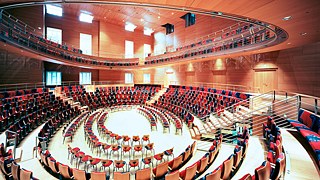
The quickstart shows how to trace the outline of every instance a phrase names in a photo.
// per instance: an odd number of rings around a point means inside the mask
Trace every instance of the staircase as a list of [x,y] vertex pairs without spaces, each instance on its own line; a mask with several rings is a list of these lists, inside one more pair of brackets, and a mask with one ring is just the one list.
[[271,116],[273,119],[287,128],[289,127],[286,122],[286,118],[295,119],[297,116],[297,107],[298,101],[296,96],[290,96],[286,97],[279,95],[276,96],[274,93],[269,93],[257,96],[247,100],[242,101],[232,106],[225,108],[223,112],[211,114],[204,119],[203,120],[203,127],[199,126],[199,130],[201,134],[201,140],[209,136],[214,136],[217,134],[223,134],[227,142],[232,142],[237,132],[241,132],[243,127],[245,126],[249,128],[252,135],[262,135],[262,123],[266,122],[267,116]]
[[167,88],[165,88],[161,89],[157,94],[156,92],[155,96],[153,96],[150,100],[145,103],[148,105],[152,105],[155,101],[159,99],[159,97],[163,95],[167,90]]

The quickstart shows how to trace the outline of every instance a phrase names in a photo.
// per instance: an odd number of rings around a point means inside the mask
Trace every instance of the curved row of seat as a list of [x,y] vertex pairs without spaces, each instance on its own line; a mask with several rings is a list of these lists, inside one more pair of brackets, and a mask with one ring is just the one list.
[[292,126],[296,128],[305,139],[314,151],[314,157],[318,163],[318,167],[320,167],[320,116],[307,110],[300,108],[298,114],[298,121],[290,119],[288,119],[288,120]]
[[174,124],[176,129],[176,133],[177,135],[179,131],[180,131],[182,135],[183,129],[183,125],[180,119],[175,115],[169,111],[165,109],[152,105],[148,105],[148,106],[153,108],[157,110],[162,113],[158,113],[160,114],[160,118],[163,118],[163,116],[170,121],[172,121]]
[[0,171],[4,174],[6,179],[11,179],[18,180],[16,179],[23,180],[28,180],[32,179],[33,180],[37,180],[37,178],[33,177],[33,176],[32,172],[20,167],[20,165],[16,163],[13,159],[12,154],[12,149],[10,149],[6,152],[4,148],[4,143],[0,144]]
[[121,105],[131,105],[144,104],[146,101],[151,99],[159,89],[155,87],[151,86],[137,86],[135,87],[119,87],[99,88],[98,87],[94,93],[92,92],[88,93],[84,91],[82,93],[78,91],[71,93],[74,101],[81,102],[79,103],[83,106],[87,106],[91,109],[95,109],[99,107],[107,107]]
[[170,122],[167,118],[163,113],[159,112],[151,107],[149,106],[142,106],[142,108],[144,108],[150,111],[156,118],[160,123],[161,121],[161,123],[163,127],[163,133],[166,130],[168,130],[169,134],[170,132]]
[[70,125],[65,126],[65,128],[62,133],[63,133],[63,145],[66,137],[72,138],[71,139],[71,143],[75,132],[79,126],[82,121],[86,118],[87,113],[84,113],[79,116],[73,121],[69,124]]
[[149,110],[142,107],[139,107],[138,110],[138,112],[148,119],[150,123],[151,132],[154,128],[157,130],[157,119],[153,113]]
[[[33,89],[22,89],[14,91],[6,91],[0,92],[0,99],[3,101],[8,101],[5,99],[10,98],[7,100],[14,98],[20,98],[20,97],[22,98],[28,95],[32,95],[39,94],[48,93],[48,89],[46,88],[35,88]],[[1,100],[0,102],[1,104]]]
[[234,153],[233,153],[219,166],[213,171],[207,174],[202,178],[200,179],[205,180],[213,180],[222,179],[224,180],[231,179],[237,171],[241,165],[243,160],[245,157],[247,152],[248,146],[249,133],[248,129],[245,129],[242,134],[238,134],[238,144],[234,149]]
[[262,124],[263,131],[263,135],[268,149],[267,159],[268,160],[263,162],[261,166],[257,167],[254,172],[255,172],[254,175],[249,174],[249,173],[245,175],[241,178],[241,180],[262,179],[270,179],[275,180],[279,179],[283,177],[286,164],[285,159],[285,154],[283,151],[282,142],[282,138],[280,128],[276,126],[275,122],[272,117],[269,116],[267,119],[267,122]]

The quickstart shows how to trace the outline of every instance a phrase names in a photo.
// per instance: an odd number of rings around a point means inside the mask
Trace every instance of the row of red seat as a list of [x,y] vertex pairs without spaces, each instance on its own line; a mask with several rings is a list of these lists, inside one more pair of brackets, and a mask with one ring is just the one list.
[[175,115],[169,111],[168,111],[165,109],[152,105],[149,106],[153,108],[154,108],[161,112],[160,114],[160,116],[162,112],[162,116],[163,116],[167,119],[173,121],[176,129],[176,134],[180,131],[182,135],[183,129],[183,125],[180,119]]
[[66,137],[72,138],[71,139],[71,143],[75,132],[83,120],[84,119],[86,118],[87,114],[88,113],[83,113],[74,120],[70,123],[72,124],[68,124],[64,127],[65,129],[63,131],[63,145]]
[[4,174],[6,179],[13,179],[28,180],[32,179],[33,180],[38,180],[37,178],[33,177],[33,173],[32,172],[20,167],[20,165],[16,163],[13,159],[12,154],[12,149],[10,149],[7,151],[5,151],[4,144],[0,144],[0,171]]
[[235,174],[240,167],[244,158],[245,158],[247,152],[248,146],[249,133],[248,129],[245,129],[242,133],[238,135],[238,144],[234,149],[234,153],[233,153],[219,166],[213,171],[205,175],[201,180],[207,180],[226,179],[231,179]]
[[6,91],[0,92],[0,103],[2,103],[2,101],[7,101],[4,99],[18,98],[22,98],[27,95],[37,94],[37,93],[39,94],[48,93],[48,88],[36,88],[32,89],[24,89],[13,91]]
[[138,110],[139,113],[143,115],[149,120],[150,124],[151,131],[152,131],[154,127],[157,131],[157,119],[152,112],[148,109],[143,108],[139,107]]
[[240,179],[242,180],[259,179],[279,179],[284,176],[283,175],[285,168],[286,164],[285,155],[283,151],[282,142],[282,138],[280,129],[276,124],[272,117],[269,116],[267,119],[267,122],[262,124],[263,132],[263,137],[265,138],[267,147],[268,148],[267,161],[264,161],[261,166],[257,167],[254,172],[254,176],[249,173],[245,175]]

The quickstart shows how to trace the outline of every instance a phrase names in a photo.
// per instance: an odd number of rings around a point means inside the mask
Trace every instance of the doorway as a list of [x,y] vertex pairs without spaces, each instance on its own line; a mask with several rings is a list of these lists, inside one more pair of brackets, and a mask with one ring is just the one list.
[[272,69],[268,70],[262,69],[264,70],[255,70],[254,81],[254,87],[256,87],[260,93],[265,93],[277,89],[278,80],[277,77],[277,73],[276,69]]

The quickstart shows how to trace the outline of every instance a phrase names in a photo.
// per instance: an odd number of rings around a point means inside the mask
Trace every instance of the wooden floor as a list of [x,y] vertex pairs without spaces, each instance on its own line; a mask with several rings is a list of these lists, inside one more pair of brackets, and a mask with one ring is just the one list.
[[[177,155],[184,151],[187,146],[193,142],[186,126],[184,126],[183,133],[178,135],[175,134],[173,124],[170,132],[164,132],[160,123],[157,131],[151,131],[149,121],[134,109],[133,110],[121,111],[110,113],[105,125],[108,129],[121,135],[127,135],[131,136],[136,135],[142,136],[146,134],[150,134],[150,141],[155,144],[155,153],[161,152],[169,148],[174,147],[174,154]],[[285,150],[287,159],[286,164],[286,173],[284,179],[320,179],[318,171],[310,157],[306,151],[298,141],[289,133],[285,130],[282,130],[283,142],[283,146]],[[67,144],[73,147],[80,147],[81,151],[90,154],[94,157],[107,158],[104,154],[101,157],[90,149],[88,145],[85,141],[83,126],[82,124],[78,129],[72,143],[68,138],[62,145],[62,129],[59,130],[52,139],[48,148],[54,158],[58,161],[71,167],[75,167],[67,157]],[[20,145],[18,150],[23,149],[20,163],[21,167],[32,171],[35,177],[48,180],[57,179],[44,170],[37,158],[33,157],[33,148],[36,144],[35,140],[38,133],[42,127],[37,127]],[[244,174],[249,173],[254,174],[254,169],[258,167],[266,158],[265,146],[262,138],[253,136],[249,141],[249,146],[247,155],[238,171],[232,179],[240,179]],[[226,144],[222,144],[222,147],[215,161],[201,177],[217,168],[219,165],[233,153],[234,145]],[[197,141],[197,149],[195,154],[190,160],[182,169],[183,169],[197,161],[205,154],[205,150],[211,144],[207,142]],[[1,133],[0,142],[4,142],[5,135]],[[95,122],[93,125],[93,131],[98,135]],[[128,161],[129,158],[127,154],[123,159]],[[133,174],[130,179],[135,179]],[[83,169],[82,165],[79,169]],[[90,167],[89,171],[93,171]],[[111,158],[118,158],[117,156]],[[0,179],[4,177],[0,176]]]

